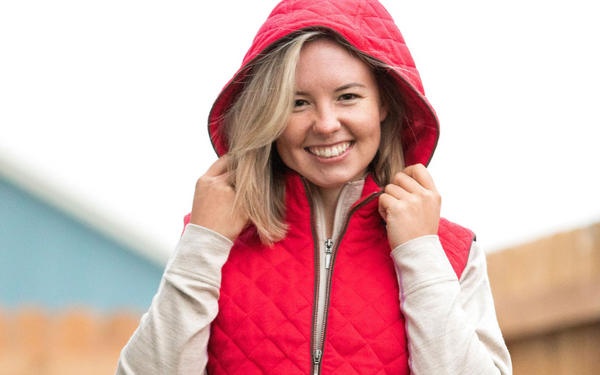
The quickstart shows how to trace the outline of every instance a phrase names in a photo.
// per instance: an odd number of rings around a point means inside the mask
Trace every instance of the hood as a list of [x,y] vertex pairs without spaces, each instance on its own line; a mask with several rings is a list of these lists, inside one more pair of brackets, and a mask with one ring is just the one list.
[[228,147],[227,141],[219,130],[223,124],[223,117],[241,91],[248,64],[280,39],[303,28],[318,27],[334,30],[355,47],[394,68],[394,76],[406,103],[407,125],[403,126],[401,133],[406,166],[418,163],[428,165],[436,147],[439,134],[439,124],[436,114],[425,97],[421,79],[402,35],[387,10],[376,0],[283,0],[276,6],[258,32],[238,71],[223,89],[214,104],[209,116],[209,133],[214,148],[219,156],[226,154]]

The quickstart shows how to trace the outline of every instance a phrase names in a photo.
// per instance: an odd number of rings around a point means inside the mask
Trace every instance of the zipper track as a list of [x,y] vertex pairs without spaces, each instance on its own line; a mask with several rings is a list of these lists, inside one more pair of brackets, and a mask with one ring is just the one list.
[[[307,195],[310,211],[311,230],[313,239],[313,243],[315,264],[315,282],[313,300],[314,301],[313,308],[313,326],[311,336],[311,347],[310,351],[311,365],[312,369],[310,373],[314,374],[314,359],[317,354],[316,342],[316,338],[315,334],[317,330],[319,289],[320,279],[320,260],[318,236],[316,229],[316,224],[314,203],[312,190],[310,185],[304,177],[301,178]],[[321,353],[319,353],[319,363],[320,361],[320,357]]]
[[[315,281],[314,294],[313,317],[313,329],[311,335],[311,364],[313,368],[310,374],[317,375],[321,373],[321,365],[328,321],[328,311],[330,303],[330,292],[336,256],[339,245],[347,230],[351,216],[358,210],[375,198],[383,193],[382,191],[373,192],[360,200],[352,206],[345,217],[343,224],[334,244],[331,256],[331,261],[327,275],[327,282],[325,290],[326,296],[324,308],[323,321],[320,344],[318,348],[316,344],[318,309],[320,269],[320,259],[318,235],[316,229],[314,213],[313,194],[310,185],[303,176],[302,179],[309,202],[311,222],[311,229],[313,237],[313,242],[315,254]],[[318,362],[315,361],[318,355]]]

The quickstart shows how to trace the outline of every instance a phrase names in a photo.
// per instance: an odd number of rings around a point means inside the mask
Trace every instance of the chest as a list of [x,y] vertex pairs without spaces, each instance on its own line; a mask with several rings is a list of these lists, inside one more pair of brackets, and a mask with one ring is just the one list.
[[[400,310],[398,282],[384,227],[379,217],[360,214],[347,222],[339,237],[332,245],[331,258],[325,272],[320,271],[319,242],[314,229],[301,223],[291,223],[287,238],[271,247],[266,247],[250,234],[246,234],[233,248],[228,261],[224,267],[218,316],[211,327],[211,339],[209,345],[209,373],[284,373],[288,374],[331,373],[376,373],[380,370],[397,374],[408,373],[408,354],[403,315]],[[318,300],[325,300],[322,321],[318,325]],[[325,289],[318,287],[325,277]]]

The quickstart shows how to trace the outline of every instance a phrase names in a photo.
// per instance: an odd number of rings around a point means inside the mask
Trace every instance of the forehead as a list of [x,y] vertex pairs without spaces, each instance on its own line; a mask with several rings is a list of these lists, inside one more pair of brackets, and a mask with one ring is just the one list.
[[318,83],[335,83],[341,81],[355,81],[365,84],[374,82],[374,76],[370,67],[362,60],[347,49],[336,42],[325,38],[315,40],[305,43],[301,50],[296,72],[296,80],[298,84],[307,83],[315,84]]

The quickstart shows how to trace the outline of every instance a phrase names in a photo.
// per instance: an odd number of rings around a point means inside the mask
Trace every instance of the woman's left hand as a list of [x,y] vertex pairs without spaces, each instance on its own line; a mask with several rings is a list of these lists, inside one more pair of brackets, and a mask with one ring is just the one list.
[[441,198],[427,169],[421,164],[416,164],[408,167],[394,176],[392,183],[385,187],[385,192],[379,197],[379,212],[387,224],[388,239],[392,249],[413,239],[427,235],[437,235],[438,227],[440,218]]

